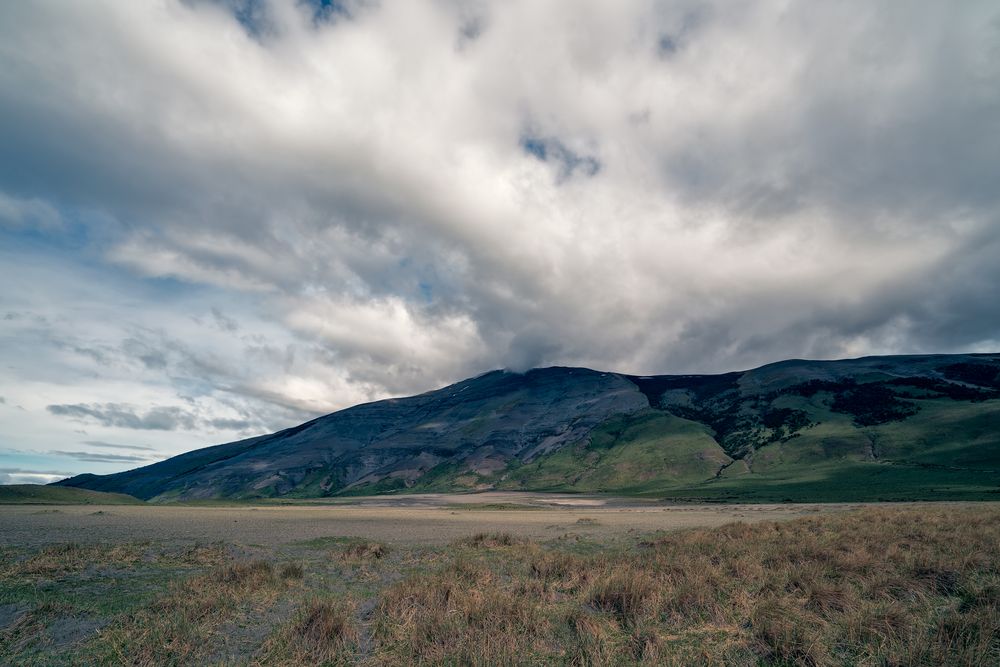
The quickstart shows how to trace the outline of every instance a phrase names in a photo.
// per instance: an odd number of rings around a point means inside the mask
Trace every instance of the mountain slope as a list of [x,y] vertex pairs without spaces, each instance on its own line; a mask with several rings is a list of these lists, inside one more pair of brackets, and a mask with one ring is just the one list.
[[749,371],[718,375],[632,376],[574,368],[536,369],[523,374],[495,371],[422,395],[355,406],[278,433],[196,451],[132,471],[106,476],[80,475],[58,484],[164,500],[200,498],[304,497],[411,490],[455,491],[487,488],[638,493],[677,498],[801,500],[944,498],[1000,498],[1000,355],[922,355],[831,361],[788,360]]

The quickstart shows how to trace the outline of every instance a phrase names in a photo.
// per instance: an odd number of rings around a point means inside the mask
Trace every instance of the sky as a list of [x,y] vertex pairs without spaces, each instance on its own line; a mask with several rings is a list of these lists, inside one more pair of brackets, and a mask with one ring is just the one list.
[[0,483],[46,482],[80,472],[106,473],[135,467],[196,448],[277,430],[356,403],[426,391],[492,369],[569,365],[642,374],[732,371],[784,359],[1000,350],[1000,9],[995,1],[583,0],[381,0],[38,0],[0,3]]

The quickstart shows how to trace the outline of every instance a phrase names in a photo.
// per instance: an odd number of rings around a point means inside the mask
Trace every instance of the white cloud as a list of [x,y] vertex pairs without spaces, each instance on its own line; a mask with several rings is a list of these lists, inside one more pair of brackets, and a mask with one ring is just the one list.
[[0,468],[0,485],[19,484],[48,484],[63,479],[72,475],[73,473],[40,472],[16,469]]
[[61,226],[61,217],[56,209],[44,201],[35,198],[29,199],[21,199],[9,196],[0,191],[0,224],[17,227],[33,226],[40,229],[56,230]]

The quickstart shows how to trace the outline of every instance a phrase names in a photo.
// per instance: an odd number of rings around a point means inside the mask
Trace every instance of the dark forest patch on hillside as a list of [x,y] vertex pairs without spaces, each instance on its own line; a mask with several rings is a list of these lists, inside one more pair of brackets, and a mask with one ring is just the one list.
[[703,401],[728,391],[738,389],[738,381],[744,373],[735,372],[719,375],[644,376],[623,376],[634,383],[647,398],[652,408],[662,408],[662,396],[666,391],[681,389],[690,392],[694,401]]
[[[919,411],[919,407],[908,399],[914,397],[901,390],[912,388],[925,391],[932,397],[945,397],[953,400],[980,401],[1000,397],[1000,391],[991,391],[930,377],[912,376],[872,382],[860,383],[850,377],[840,380],[812,380],[796,384],[771,394],[768,398],[773,399],[783,395],[798,395],[809,399],[824,391],[833,395],[830,407],[835,412],[851,415],[858,426],[869,426],[903,420]],[[965,373],[964,377],[974,377],[982,382],[989,380],[989,374],[981,368],[971,369],[967,366],[982,366],[975,364],[955,364],[964,368],[957,371],[953,370],[952,375]]]
[[975,363],[957,363],[946,366],[943,370],[945,376],[949,379],[965,382],[976,385],[1000,390],[1000,366]]
[[836,395],[830,407],[836,412],[851,415],[858,426],[867,426],[902,420],[918,412],[919,408],[911,402],[899,399],[889,386],[883,383],[869,383],[858,385]]
[[911,387],[920,389],[955,400],[981,401],[1000,397],[1000,391],[991,391],[928,377],[907,377],[890,380],[884,383],[896,387]]

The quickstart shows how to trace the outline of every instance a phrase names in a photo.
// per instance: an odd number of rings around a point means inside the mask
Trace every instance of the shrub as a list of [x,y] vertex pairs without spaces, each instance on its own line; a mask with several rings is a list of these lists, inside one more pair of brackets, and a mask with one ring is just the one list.
[[299,563],[284,563],[280,570],[279,575],[282,579],[289,580],[298,580],[303,578],[304,574],[304,567]]
[[622,568],[594,583],[589,596],[589,602],[597,609],[614,613],[624,623],[633,623],[651,608],[652,601],[656,598],[659,588],[657,582],[647,570],[635,568]]

